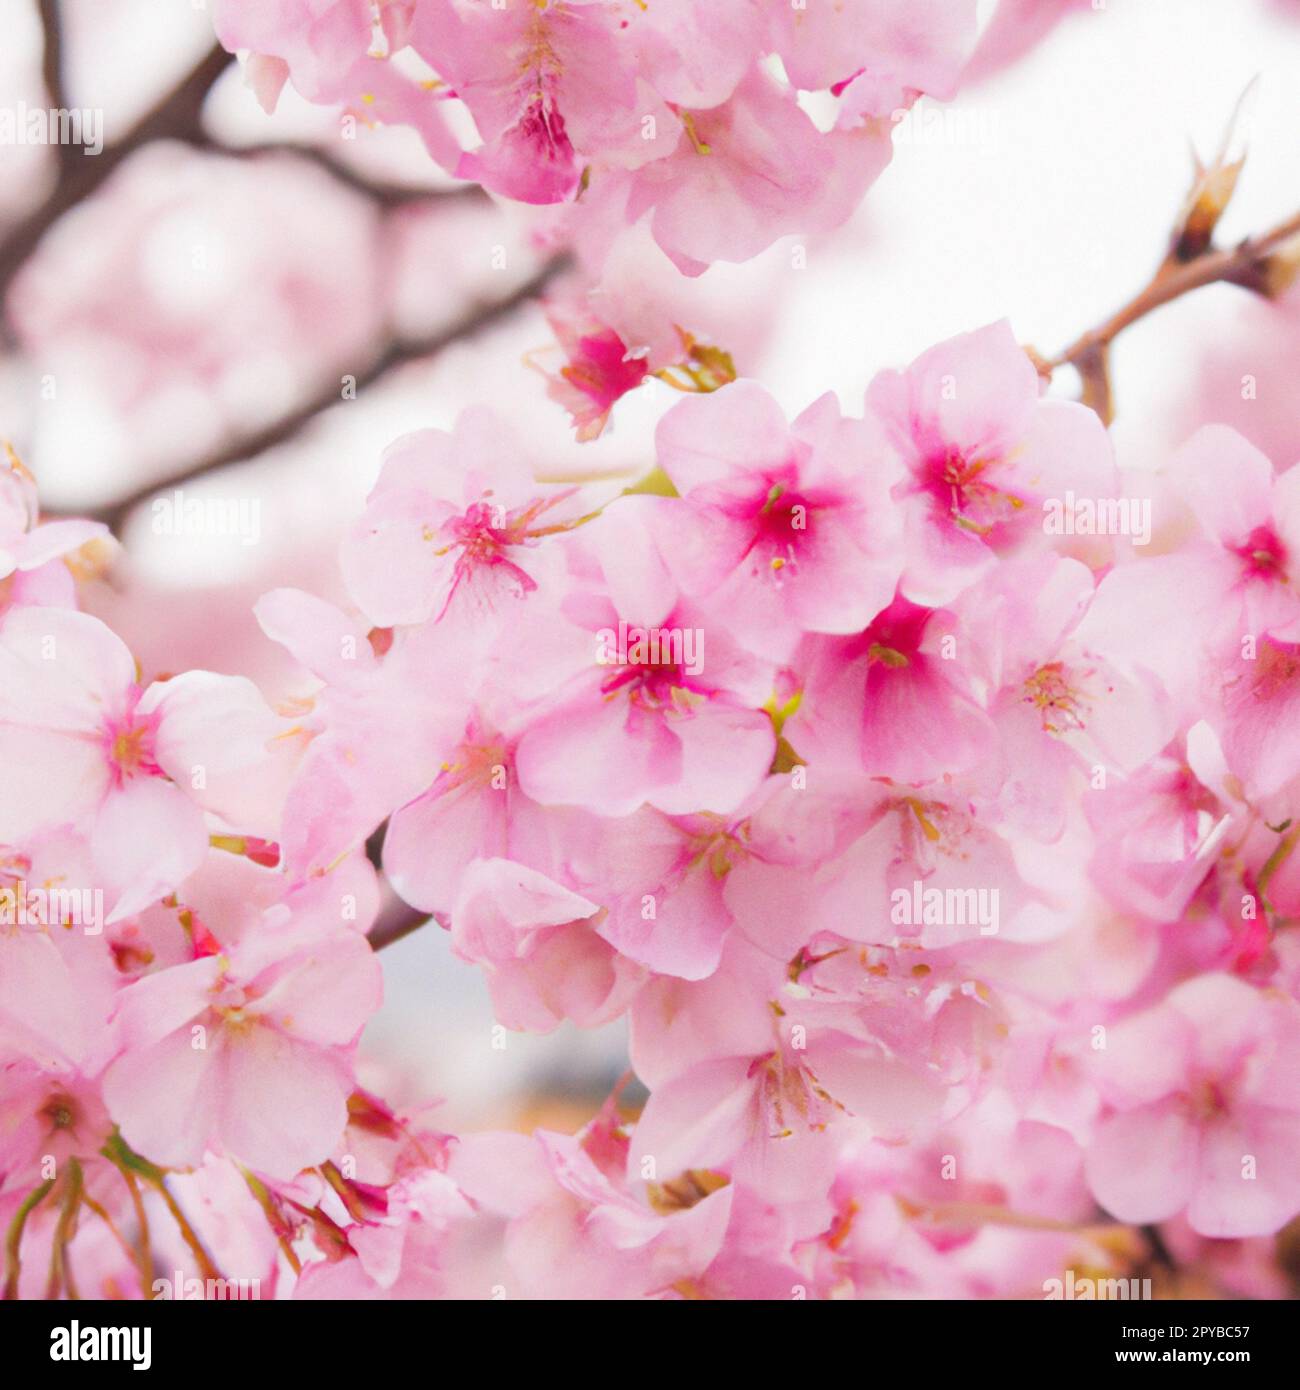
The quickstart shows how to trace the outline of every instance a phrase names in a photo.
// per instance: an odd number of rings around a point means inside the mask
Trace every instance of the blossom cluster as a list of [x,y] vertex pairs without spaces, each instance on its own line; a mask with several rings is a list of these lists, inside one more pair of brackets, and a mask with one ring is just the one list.
[[[1159,1224],[1170,1249],[1232,1250],[1238,1288],[1269,1292],[1271,1237],[1300,1212],[1300,961],[1288,923],[1299,916],[1300,470],[1281,471],[1231,429],[1205,427],[1156,473],[1122,470],[1094,412],[1044,395],[1035,365],[1002,322],[950,341],[871,381],[853,410],[828,394],[791,420],[762,386],[744,378],[681,400],[658,424],[655,470],[636,486],[538,480],[525,442],[487,408],[396,441],[339,555],[348,605],[281,588],[258,601],[257,620],[312,675],[297,701],[272,709],[248,679],[199,671],[145,678],[118,636],[77,606],[73,569],[104,538],[83,522],[37,526],[30,481],[15,462],[4,479],[0,734],[10,784],[0,820],[0,1221],[10,1233],[7,1291],[150,1293],[152,1261],[300,1297],[1036,1297],[1066,1269],[1125,1272],[1143,1249],[1135,1227]],[[427,1112],[400,1113],[357,1083],[357,1040],[382,998],[371,941],[381,889],[366,848],[382,825],[383,877],[487,977],[498,1024],[535,1033],[626,1018],[643,1107],[615,1095],[578,1134],[442,1133]]]
[[[228,49],[246,53],[249,79],[264,106],[273,109],[286,82],[310,101],[342,107],[352,121],[411,125],[441,168],[511,200],[540,205],[581,203],[583,233],[602,246],[625,224],[647,220],[654,239],[683,273],[696,276],[717,260],[745,261],[785,234],[825,232],[843,222],[891,157],[891,126],[922,94],[950,98],[976,42],[976,0],[716,0],[705,6],[690,0],[455,0],[219,0],[215,14],[217,36]],[[468,114],[472,136],[453,118],[451,109]]]
[[[731,356],[715,346],[716,316],[682,288],[718,262],[749,262],[783,238],[799,237],[790,250],[795,266],[806,264],[808,242],[844,225],[893,156],[893,135],[921,98],[942,102],[1027,52],[1083,0],[1001,0],[981,33],[975,0],[553,0],[217,0],[213,17],[219,42],[242,57],[247,82],[266,111],[275,111],[287,84],[309,102],[338,110],[343,139],[380,126],[409,126],[444,174],[474,182],[501,200],[550,211],[526,223],[534,249],[555,251],[574,262],[572,273],[547,296],[547,313],[562,361],[550,376],[552,395],[569,409],[581,441],[599,435],[616,400],[650,376],[711,388],[736,376]],[[45,337],[48,312],[29,313],[31,335]],[[66,298],[65,278],[55,277],[52,295]]]

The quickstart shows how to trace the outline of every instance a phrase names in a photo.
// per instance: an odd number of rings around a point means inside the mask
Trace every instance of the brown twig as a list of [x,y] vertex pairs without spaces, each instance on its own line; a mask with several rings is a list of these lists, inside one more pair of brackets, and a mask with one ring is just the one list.
[[[42,81],[50,105],[58,110],[67,106],[64,76],[63,47],[63,30],[60,0],[36,0],[43,36]],[[71,146],[57,146],[60,159],[66,159],[71,151]]]
[[[367,934],[367,938],[373,950],[381,950],[411,934],[436,918],[433,914],[421,912],[398,899],[382,912]],[[367,858],[378,873],[383,873],[383,847],[389,824],[387,818],[367,839],[365,846]]]
[[1144,1224],[1139,1229],[1149,1247],[1151,1259],[1171,1272],[1177,1271],[1177,1263],[1169,1249],[1158,1226],[1154,1224]]
[[1109,424],[1112,399],[1104,360],[1113,341],[1126,328],[1162,306],[1194,290],[1215,283],[1233,284],[1260,293],[1268,293],[1268,262],[1270,254],[1300,234],[1300,213],[1295,214],[1269,231],[1246,239],[1233,248],[1210,250],[1185,263],[1171,254],[1143,289],[1102,324],[1082,334],[1075,342],[1052,358],[1040,361],[1040,373],[1050,376],[1053,370],[1067,364],[1076,366],[1084,380],[1085,399]]
[[[245,461],[292,439],[320,413],[341,401],[338,376],[323,383],[310,397],[261,429],[237,439],[201,459],[140,488],[106,508],[91,514],[118,532],[132,510],[162,490],[178,487],[232,464]],[[412,338],[395,337],[386,343],[360,371],[353,373],[357,393],[398,367],[434,356],[452,344],[468,340],[502,320],[519,307],[536,297],[567,264],[567,258],[557,257],[503,298],[474,306],[451,325],[430,334]]]
[[327,147],[300,142],[267,142],[243,146],[229,147],[201,134],[188,142],[196,148],[230,158],[257,161],[283,155],[307,162],[322,170],[342,186],[366,197],[381,208],[390,209],[449,201],[489,201],[487,193],[480,184],[466,183],[444,188],[431,188],[372,178],[363,171],[335,155]]
[[367,934],[367,938],[373,950],[379,951],[408,936],[436,918],[433,914],[421,912],[404,904],[398,904],[394,909],[382,915]]

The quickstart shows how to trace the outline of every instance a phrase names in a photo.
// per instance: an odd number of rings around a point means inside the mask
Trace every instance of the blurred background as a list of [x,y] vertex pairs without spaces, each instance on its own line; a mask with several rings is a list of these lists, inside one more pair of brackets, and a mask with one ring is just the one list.
[[[621,401],[603,437],[583,446],[525,358],[544,361],[554,337],[534,297],[556,248],[552,213],[502,204],[440,176],[412,130],[374,127],[344,141],[336,112],[307,105],[287,87],[274,118],[263,114],[235,61],[213,49],[211,14],[196,0],[0,0],[0,112],[62,105],[102,118],[103,152],[0,141],[0,431],[38,478],[45,510],[107,519],[125,547],[87,589],[86,600],[136,651],[146,676],[198,666],[253,676],[272,700],[303,690],[308,680],[252,622],[251,602],[270,586],[293,585],[345,602],[334,555],[342,528],[359,512],[386,443],[414,428],[448,425],[468,404],[493,403],[518,424],[538,472],[606,470],[637,477],[651,466],[653,425],[676,397],[654,380]],[[1300,4],[1285,0],[1061,0],[1062,21],[1022,60],[966,87],[946,109],[924,105],[897,126],[895,158],[849,226],[810,247],[802,269],[783,243],[744,267],[716,266],[696,282],[680,281],[649,244],[631,246],[636,272],[681,306],[681,316],[796,411],[829,389],[853,412],[871,375],[945,338],[1006,316],[1020,340],[1050,355],[1105,317],[1147,281],[1191,180],[1193,148],[1212,158],[1239,95],[1258,77],[1241,129],[1250,153],[1219,237],[1223,245],[1279,222],[1300,207]],[[623,1028],[492,1041],[492,1016],[480,971],[451,957],[444,934],[431,925],[384,951],[388,1002],[364,1038],[364,1078],[398,1103],[442,1096],[437,1122],[452,1130],[497,1125],[574,1127],[588,1117],[625,1068]],[[1124,334],[1113,353],[1116,446],[1125,465],[1155,469],[1178,441],[1208,419],[1233,423],[1283,466],[1300,458],[1300,298],[1272,303],[1217,285],[1170,305]],[[156,534],[149,502],[180,487],[186,497],[257,501],[257,537]]]

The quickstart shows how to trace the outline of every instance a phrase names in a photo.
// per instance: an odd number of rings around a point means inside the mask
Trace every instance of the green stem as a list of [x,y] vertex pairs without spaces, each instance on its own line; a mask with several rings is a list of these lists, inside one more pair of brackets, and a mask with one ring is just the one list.
[[166,1172],[131,1149],[116,1130],[100,1152],[121,1170],[138,1175],[158,1193],[171,1215],[205,1279],[219,1280],[222,1276],[195,1231],[166,1184]]
[[1291,854],[1300,838],[1300,825],[1298,825],[1279,841],[1261,869],[1255,885],[1261,908],[1271,916],[1272,910],[1264,893],[1270,880]]
[[34,1189],[20,1205],[7,1231],[5,1243],[6,1261],[6,1277],[3,1294],[4,1300],[16,1299],[21,1266],[20,1247],[27,1219],[33,1210],[43,1201],[55,1184],[52,1178]]
[[156,1187],[186,1244],[190,1250],[204,1278],[213,1281],[221,1280],[222,1276],[197,1234],[164,1181],[160,1181]]
[[69,1159],[67,1169],[67,1186],[62,1202],[52,1245],[49,1275],[46,1292],[47,1300],[56,1299],[62,1287],[70,1300],[79,1300],[79,1295],[68,1258],[68,1245],[75,1233],[76,1219],[84,1192],[84,1180],[80,1164],[75,1157]]
[[296,1276],[301,1273],[301,1262],[293,1249],[291,1241],[293,1230],[277,1207],[269,1189],[252,1173],[244,1168],[243,1175],[247,1186],[261,1208],[268,1223],[279,1244],[281,1250]]

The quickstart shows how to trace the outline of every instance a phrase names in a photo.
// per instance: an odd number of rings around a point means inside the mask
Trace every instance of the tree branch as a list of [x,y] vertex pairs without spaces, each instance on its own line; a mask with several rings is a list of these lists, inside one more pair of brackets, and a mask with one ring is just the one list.
[[201,135],[190,142],[194,147],[232,158],[258,160],[282,153],[313,164],[349,190],[364,195],[380,207],[386,209],[444,201],[489,201],[487,194],[480,184],[467,183],[445,188],[424,188],[393,181],[373,179],[321,146],[298,142],[269,142],[231,148]]
[[400,902],[390,911],[382,914],[366,936],[374,951],[379,951],[406,937],[436,918],[433,914],[423,913]]
[[[63,36],[60,0],[36,0],[43,36],[42,79],[44,88],[51,106],[61,110],[67,106],[63,67]],[[67,158],[68,147],[59,147],[61,157]]]
[[1171,1272],[1177,1271],[1177,1262],[1173,1257],[1157,1225],[1153,1224],[1144,1224],[1139,1229],[1149,1247],[1151,1259]]
[[[155,480],[91,515],[118,532],[133,509],[161,491],[181,486],[215,471],[252,458],[293,438],[320,413],[341,401],[338,377],[332,377],[307,399],[267,425],[174,472]],[[475,306],[450,326],[422,337],[391,339],[354,378],[358,393],[401,365],[432,357],[454,343],[470,339],[539,295],[549,282],[568,266],[567,256],[553,258],[542,269],[503,298]]]
[[1084,333],[1068,347],[1050,359],[1038,359],[1040,373],[1049,377],[1056,368],[1069,364],[1076,367],[1085,381],[1085,402],[1094,408],[1107,424],[1111,417],[1111,392],[1105,374],[1106,357],[1112,342],[1121,332],[1156,309],[1196,289],[1215,283],[1233,284],[1262,294],[1270,294],[1270,255],[1300,234],[1300,211],[1272,229],[1227,249],[1209,250],[1185,263],[1173,255],[1168,256],[1145,287],[1102,324]]
[[[108,143],[99,155],[61,161],[58,180],[46,200],[16,224],[0,244],[0,300],[5,294],[17,273],[44,235],[64,214],[98,190],[119,165],[143,145],[162,139],[191,140],[198,129],[203,105],[214,84],[234,58],[226,50],[216,45],[118,141]],[[49,55],[47,28],[47,65]]]

